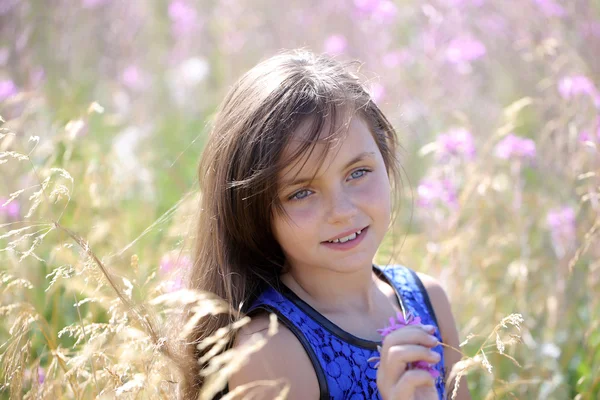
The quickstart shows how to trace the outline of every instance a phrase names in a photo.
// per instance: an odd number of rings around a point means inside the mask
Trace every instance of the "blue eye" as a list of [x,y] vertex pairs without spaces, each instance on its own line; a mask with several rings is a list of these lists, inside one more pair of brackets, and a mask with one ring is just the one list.
[[304,189],[297,192],[289,197],[290,200],[300,200],[305,198],[308,197],[310,191],[305,189]]
[[353,179],[357,179],[362,177],[368,173],[369,172],[370,172],[369,170],[362,168],[351,173],[350,177]]

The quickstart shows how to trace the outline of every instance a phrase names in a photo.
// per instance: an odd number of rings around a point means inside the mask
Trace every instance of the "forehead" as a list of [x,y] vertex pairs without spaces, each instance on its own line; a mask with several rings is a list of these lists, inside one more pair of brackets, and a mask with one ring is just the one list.
[[295,130],[281,157],[281,167],[277,178],[292,178],[299,175],[311,177],[319,175],[321,170],[325,170],[335,163],[344,163],[364,152],[379,152],[377,145],[367,124],[362,117],[356,115],[350,118],[340,118],[340,122],[333,131],[330,120],[326,122],[319,133],[318,140],[307,145],[307,141],[310,141],[314,120],[306,120]]

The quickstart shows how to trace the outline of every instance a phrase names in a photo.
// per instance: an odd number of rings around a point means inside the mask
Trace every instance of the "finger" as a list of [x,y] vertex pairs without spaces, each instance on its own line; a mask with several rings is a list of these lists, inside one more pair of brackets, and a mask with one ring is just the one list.
[[437,364],[440,360],[440,354],[426,347],[417,345],[398,345],[390,348],[386,355],[385,359],[381,359],[385,369],[385,378],[388,379],[397,380],[405,371],[408,363],[419,361],[425,361],[431,364]]
[[387,349],[395,345],[408,344],[417,344],[428,347],[434,347],[439,343],[438,338],[428,333],[418,326],[410,326],[395,331],[391,333],[384,338],[381,354],[385,353]]
[[395,385],[392,387],[390,400],[397,400],[409,398],[413,398],[418,388],[423,387],[434,387],[434,380],[428,372],[423,370],[416,369],[405,372]]

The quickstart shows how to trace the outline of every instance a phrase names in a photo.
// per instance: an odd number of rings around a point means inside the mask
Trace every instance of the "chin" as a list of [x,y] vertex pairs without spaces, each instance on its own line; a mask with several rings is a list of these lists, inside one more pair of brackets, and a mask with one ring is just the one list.
[[336,261],[330,264],[332,269],[338,272],[343,273],[354,272],[362,270],[366,268],[370,269],[371,268],[374,255],[370,257],[366,255],[356,255],[350,260],[342,260]]

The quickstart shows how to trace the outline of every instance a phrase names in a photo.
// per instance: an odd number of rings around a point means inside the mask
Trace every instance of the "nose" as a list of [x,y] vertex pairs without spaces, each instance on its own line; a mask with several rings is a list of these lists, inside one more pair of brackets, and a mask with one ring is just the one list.
[[358,210],[349,191],[340,188],[330,194],[327,209],[327,219],[330,224],[346,223],[357,215]]

